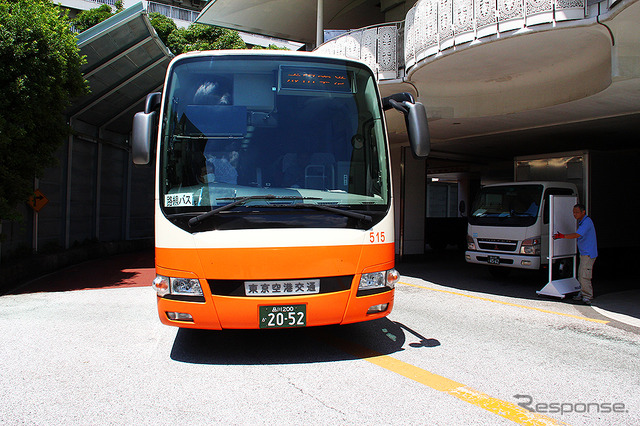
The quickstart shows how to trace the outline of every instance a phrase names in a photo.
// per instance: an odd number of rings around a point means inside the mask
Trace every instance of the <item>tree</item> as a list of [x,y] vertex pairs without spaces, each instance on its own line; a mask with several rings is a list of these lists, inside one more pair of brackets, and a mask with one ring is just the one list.
[[[72,22],[77,31],[82,32],[113,16],[114,13],[109,5],[104,4],[96,8],[82,11],[80,11],[72,21]],[[115,4],[116,9],[115,13],[121,12],[124,8],[122,0],[118,0]]]
[[241,49],[245,49],[246,45],[239,35],[237,31],[230,30],[217,27],[194,23],[185,28],[179,28],[170,33],[167,39],[167,45],[172,52],[177,55],[185,52],[197,50]]
[[[187,28],[178,28],[172,19],[154,11],[149,16],[150,22],[161,40],[175,55],[190,51],[198,50],[243,49],[247,47],[236,31],[200,24],[192,24]],[[102,6],[79,13],[73,22],[77,30],[82,32],[114,15],[111,9],[107,4]],[[120,10],[116,7],[116,13]]]
[[72,19],[72,22],[75,27],[77,31],[82,32],[107,19],[112,16],[112,11],[109,5],[104,4],[99,7],[92,9],[79,12],[76,17]]
[[260,46],[257,45],[252,48],[254,50],[290,50],[286,47],[278,47],[278,46],[274,44],[270,44],[266,47]]
[[162,42],[166,45],[168,45],[168,38],[171,33],[177,29],[175,22],[171,18],[156,12],[152,12],[154,13],[149,14],[150,21],[155,30]]
[[49,0],[0,0],[0,219],[18,219],[16,207],[20,202],[26,201],[33,192],[33,181],[35,177],[40,177],[46,168],[55,164],[55,153],[70,130],[63,115],[72,98],[87,93],[87,84],[79,70],[85,59],[80,56],[75,36],[70,27],[68,16]]

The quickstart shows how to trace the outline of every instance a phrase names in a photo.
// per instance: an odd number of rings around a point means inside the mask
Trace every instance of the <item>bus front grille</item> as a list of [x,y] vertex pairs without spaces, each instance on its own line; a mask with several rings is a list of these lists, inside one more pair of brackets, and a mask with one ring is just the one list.
[[[245,280],[221,280],[209,279],[208,282],[212,295],[224,296],[247,297],[245,293]],[[319,278],[319,290],[318,294],[323,294],[349,290],[353,281],[354,275],[348,275],[346,276],[325,277]],[[301,295],[292,290],[291,294],[283,295],[278,296],[292,296]],[[266,293],[264,296],[273,296]],[[290,281],[290,279],[286,279],[285,281]]]

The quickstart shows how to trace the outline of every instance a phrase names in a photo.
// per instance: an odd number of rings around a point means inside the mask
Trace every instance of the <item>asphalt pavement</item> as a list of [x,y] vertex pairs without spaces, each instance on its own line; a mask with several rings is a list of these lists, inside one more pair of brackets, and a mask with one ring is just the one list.
[[[29,282],[0,298],[0,399],[0,424],[217,424],[232,425],[285,423],[292,424],[436,424],[546,424],[601,425],[640,424],[637,360],[640,352],[640,328],[628,324],[637,320],[637,295],[633,285],[618,278],[596,279],[596,306],[537,296],[541,275],[516,272],[502,279],[494,279],[486,269],[466,264],[458,252],[431,253],[396,264],[403,275],[397,287],[394,309],[389,317],[352,325],[273,330],[226,330],[215,332],[167,327],[158,321],[154,292],[149,286],[154,274],[153,250],[85,262]],[[549,408],[553,406],[564,407],[560,413]]]
[[[539,275],[518,271],[514,271],[508,278],[496,279],[486,272],[486,268],[466,264],[463,260],[460,252],[451,250],[442,252],[429,252],[423,256],[398,261],[397,268],[403,276],[416,277],[455,289],[468,290],[480,293],[517,297],[525,299],[536,299],[541,298],[534,292],[544,285]],[[17,294],[113,288],[138,287],[149,286],[155,275],[153,249],[138,252],[116,255],[85,262],[35,279],[6,292],[8,294]],[[638,284],[631,283],[632,277],[622,277],[594,279],[595,298],[591,307],[583,306],[585,314],[591,313],[595,316],[601,315],[611,320],[613,325],[617,324],[637,328],[640,332],[640,288],[635,288]],[[581,304],[566,297],[566,303]]]

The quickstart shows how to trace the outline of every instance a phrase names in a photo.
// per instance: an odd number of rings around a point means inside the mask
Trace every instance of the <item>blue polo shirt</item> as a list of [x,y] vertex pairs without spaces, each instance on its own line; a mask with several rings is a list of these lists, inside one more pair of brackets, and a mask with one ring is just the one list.
[[586,255],[592,258],[596,258],[598,255],[595,229],[592,221],[590,217],[586,216],[579,222],[576,233],[580,235],[577,240],[578,249],[581,255]]

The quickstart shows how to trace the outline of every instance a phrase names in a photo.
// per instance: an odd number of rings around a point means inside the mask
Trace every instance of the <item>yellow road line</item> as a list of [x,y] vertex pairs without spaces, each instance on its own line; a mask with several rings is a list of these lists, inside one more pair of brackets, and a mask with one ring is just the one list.
[[461,383],[457,382],[381,353],[354,343],[333,337],[327,337],[328,342],[343,351],[392,372],[476,406],[522,425],[567,425],[555,419],[529,411],[515,404],[496,398],[473,389]]
[[452,291],[439,289],[403,282],[398,282],[401,284],[418,288],[441,292],[475,299],[515,307],[538,311],[541,312],[564,316],[598,323],[607,324],[610,322],[606,320],[601,320],[575,315],[553,311],[522,305],[476,296]]

